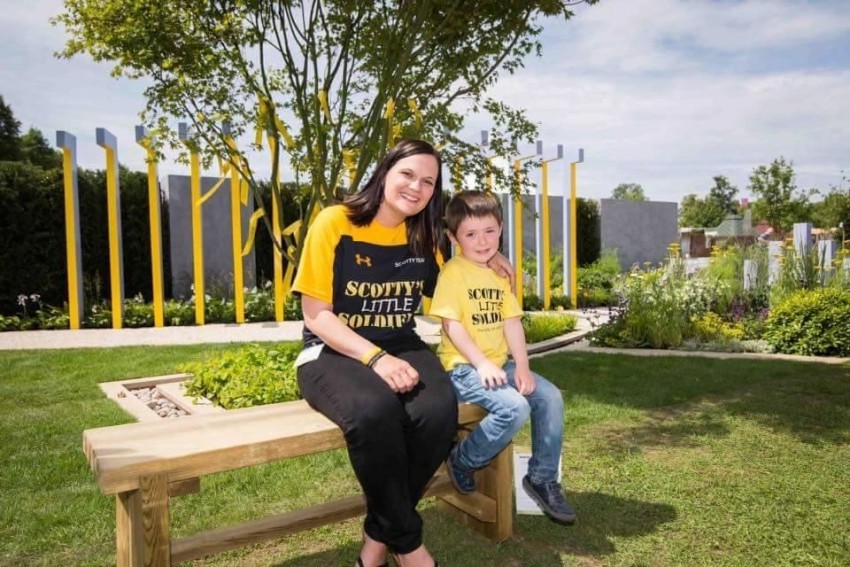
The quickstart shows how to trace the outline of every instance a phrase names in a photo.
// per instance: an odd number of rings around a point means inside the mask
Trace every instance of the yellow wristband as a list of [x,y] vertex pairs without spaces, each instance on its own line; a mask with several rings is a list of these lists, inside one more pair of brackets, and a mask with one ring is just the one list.
[[383,350],[380,347],[376,346],[367,351],[360,357],[360,361],[364,366],[368,366],[369,362],[373,359],[372,358]]

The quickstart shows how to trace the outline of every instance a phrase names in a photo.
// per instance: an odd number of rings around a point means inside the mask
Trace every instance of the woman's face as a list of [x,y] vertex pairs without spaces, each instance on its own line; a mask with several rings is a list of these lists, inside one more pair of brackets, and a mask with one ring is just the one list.
[[416,215],[427,206],[434,193],[436,181],[438,176],[438,163],[436,158],[429,154],[417,154],[399,160],[387,173],[384,183],[384,191],[383,200],[379,208],[376,218],[382,225],[393,227],[404,222],[406,218]]

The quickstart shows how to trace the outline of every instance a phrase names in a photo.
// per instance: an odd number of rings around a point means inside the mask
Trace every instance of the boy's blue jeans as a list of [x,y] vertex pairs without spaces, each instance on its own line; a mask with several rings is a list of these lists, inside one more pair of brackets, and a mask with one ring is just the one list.
[[553,480],[558,481],[558,465],[561,453],[564,427],[564,405],[560,390],[541,376],[534,374],[536,385],[534,392],[527,397],[520,394],[516,388],[514,363],[510,361],[503,366],[509,383],[495,389],[485,389],[474,366],[468,364],[456,365],[449,375],[460,401],[478,404],[490,413],[470,435],[459,444],[455,454],[456,466],[467,469],[479,469],[485,467],[513,438],[529,417],[531,417],[532,453],[528,468],[529,479],[535,484]]

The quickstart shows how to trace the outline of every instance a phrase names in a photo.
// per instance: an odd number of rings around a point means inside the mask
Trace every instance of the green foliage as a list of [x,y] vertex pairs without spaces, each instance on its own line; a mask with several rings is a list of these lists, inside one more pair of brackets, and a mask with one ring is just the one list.
[[613,189],[611,197],[613,199],[635,201],[647,201],[644,190],[640,184],[634,183],[622,183]]
[[191,396],[203,397],[226,409],[232,409],[295,400],[300,398],[295,369],[293,364],[302,346],[297,343],[283,343],[272,347],[250,344],[233,351],[224,352],[203,361],[185,364],[180,367],[182,371],[193,375],[186,383],[186,393]]
[[569,333],[575,330],[577,323],[577,319],[572,315],[568,314],[548,313],[527,314],[522,317],[522,321],[527,343],[531,344],[543,341]]
[[58,169],[62,167],[62,156],[61,152],[52,148],[40,130],[34,128],[30,128],[27,133],[21,136],[19,140],[20,148],[20,160],[45,169]]
[[[43,329],[69,329],[69,319],[67,305],[60,309],[43,303],[38,293],[28,296],[21,294],[16,298],[20,311],[18,315],[4,316],[0,320],[0,331],[13,331]],[[245,289],[245,318],[247,322],[271,321],[275,319],[274,297],[270,281],[262,288]],[[154,311],[152,303],[146,302],[141,294],[124,301],[123,327],[130,328],[154,326]],[[187,300],[168,299],[164,303],[164,322],[166,326],[190,326],[195,324],[195,298]],[[205,303],[205,320],[209,323],[235,323],[235,304],[231,298],[210,298]],[[110,301],[105,300],[87,303],[82,327],[87,328],[112,328],[112,313]],[[284,306],[284,319],[288,321],[301,320],[302,316],[300,298],[290,293]]]
[[688,194],[683,199],[679,208],[679,227],[714,227],[718,225],[723,221],[725,214],[720,206],[708,197],[701,198],[695,194]]
[[577,223],[578,241],[577,245],[578,265],[585,266],[593,263],[600,257],[601,245],[601,234],[599,208],[596,200],[591,199],[577,198]]
[[739,323],[732,323],[725,321],[717,314],[713,312],[707,312],[695,317],[692,321],[692,336],[703,342],[726,342],[744,339],[744,331],[742,327]]
[[[68,299],[67,286],[62,172],[22,162],[0,163],[0,244],[0,266],[0,313],[15,314],[17,294],[39,294],[47,304],[60,305]],[[101,302],[109,292],[109,252],[107,223],[105,174],[101,171],[78,170],[78,180],[83,280],[87,305]],[[142,173],[130,172],[121,167],[119,174],[122,208],[122,237],[124,257],[134,259],[124,263],[125,296],[131,297],[140,293],[150,297],[152,288],[151,275],[147,176]],[[170,235],[167,220],[162,223],[163,238],[166,243]],[[166,245],[164,264],[165,274],[170,273],[170,263]],[[165,293],[170,295],[171,279],[165,277]],[[167,201],[161,200],[162,212],[167,216]]]
[[537,294],[533,293],[523,293],[523,311],[541,311],[543,308],[543,302],[541,298]]
[[615,250],[605,250],[598,259],[587,267],[580,267],[578,271],[578,286],[579,290],[578,303],[579,307],[592,307],[616,305],[618,301],[618,297],[614,290],[614,284],[620,272],[619,261]]
[[[537,129],[523,113],[485,95],[501,73],[518,71],[527,56],[541,52],[539,37],[545,17],[571,18],[570,4],[543,0],[514,3],[483,1],[470,5],[429,0],[410,2],[397,0],[385,3],[319,0],[310,4],[264,0],[223,4],[185,0],[136,1],[68,0],[54,22],[64,27],[70,38],[60,56],[69,57],[85,53],[97,61],[113,62],[113,75],[145,80],[147,104],[143,117],[158,142],[186,151],[168,122],[171,116],[187,117],[198,137],[192,143],[204,152],[207,159],[236,157],[220,124],[227,122],[234,137],[253,132],[259,123],[274,140],[271,179],[276,198],[283,198],[278,175],[284,161],[298,164],[296,179],[306,176],[312,188],[303,219],[308,220],[319,203],[329,203],[347,189],[358,187],[367,171],[397,138],[417,136],[445,144],[448,161],[461,158],[465,172],[483,180],[489,165],[480,147],[458,138],[467,113],[490,113],[493,123],[487,154],[511,157],[518,155],[517,143],[534,141]],[[259,204],[262,200],[254,166],[240,164],[240,172],[250,185]],[[518,192],[519,188],[512,174],[493,170],[499,184]],[[284,246],[286,258],[293,262],[288,246],[303,242],[308,222]],[[344,160],[349,156],[353,165],[350,178]],[[389,104],[394,108],[390,122],[384,117]],[[463,112],[453,102],[464,99]]]
[[[838,241],[850,235],[850,192],[847,188],[837,187],[833,186],[824,194],[821,200],[812,204],[812,220],[816,227],[827,229],[837,229],[842,222],[844,231],[839,230],[835,230]],[[848,181],[845,177],[844,181],[846,185]]]
[[685,195],[680,206],[679,226],[686,227],[714,227],[719,225],[728,214],[736,213],[740,210],[735,196],[738,192],[737,187],[731,185],[725,176],[719,175],[714,177],[714,185],[705,198],[701,198],[694,194]]
[[619,297],[614,290],[608,290],[601,288],[579,288],[577,305],[581,308],[589,308],[611,306],[616,306],[619,302]]
[[774,160],[770,166],[760,166],[754,169],[750,179],[749,191],[759,199],[753,204],[754,216],[765,220],[777,231],[784,232],[790,229],[794,222],[800,222],[808,217],[808,193],[798,191],[795,182],[795,175],[792,164],[781,157]]
[[0,161],[14,161],[20,158],[20,149],[19,136],[21,123],[16,119],[10,106],[6,104],[1,94],[0,97]]
[[569,296],[560,294],[553,294],[550,299],[550,305],[553,310],[563,310],[571,308],[571,300]]
[[767,320],[764,338],[779,352],[791,354],[822,356],[850,356],[850,290],[825,288],[812,290],[801,290],[791,294],[774,306]]
[[824,256],[819,255],[816,247],[812,246],[805,250],[799,251],[792,245],[787,242],[784,246],[784,255],[781,260],[781,265],[778,277],[769,290],[771,305],[779,304],[788,296],[800,290],[812,290],[822,287],[826,284],[832,284],[840,288],[846,280],[845,274],[836,266],[830,266],[826,265]]
[[642,270],[636,269],[620,278],[616,287],[626,306],[611,322],[594,330],[590,338],[592,344],[604,346],[616,346],[662,348],[675,348],[692,335],[692,320],[701,316],[715,308],[725,289],[724,283],[705,274],[690,278],[686,276],[681,261],[673,260],[662,268]]
[[600,258],[588,266],[579,268],[578,275],[578,285],[580,289],[597,288],[607,290],[613,289],[615,281],[620,272],[619,262],[616,251],[610,250],[604,250]]

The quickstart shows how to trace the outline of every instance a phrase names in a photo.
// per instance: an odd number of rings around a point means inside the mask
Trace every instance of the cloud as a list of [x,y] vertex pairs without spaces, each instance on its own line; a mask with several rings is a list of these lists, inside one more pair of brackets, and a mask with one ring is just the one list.
[[[687,192],[706,193],[715,174],[727,175],[744,193],[751,170],[780,156],[793,160],[800,187],[838,185],[842,170],[850,171],[850,2],[786,0],[604,0],[595,6],[579,6],[572,21],[544,20],[543,58],[528,60],[526,68],[501,79],[492,93],[515,107],[526,107],[529,117],[538,123],[548,153],[560,142],[572,160],[578,147],[585,147],[588,159],[580,167],[580,194],[592,197],[607,197],[619,182],[640,182],[652,200],[680,201]],[[111,79],[109,65],[96,63],[83,55],[66,62],[51,55],[62,47],[65,33],[47,22],[62,10],[62,0],[35,0],[8,4],[0,14],[0,24],[5,32],[0,39],[0,92],[26,127],[37,126],[52,142],[57,129],[77,134],[81,164],[85,167],[103,167],[103,151],[94,144],[94,129],[102,125],[118,136],[120,160],[135,169],[144,168],[143,153],[134,143],[133,129],[143,105],[143,82]],[[552,165],[553,193],[565,188],[566,163]],[[482,117],[471,117],[465,136],[477,141],[479,130],[488,126]],[[160,172],[185,172],[185,167],[164,162]]]
[[525,70],[498,83],[492,94],[515,106],[526,108],[529,117],[540,124],[541,138],[548,143],[587,148],[587,161],[581,170],[583,192],[592,197],[607,197],[619,182],[640,182],[653,200],[679,201],[687,192],[706,193],[715,174],[727,175],[744,193],[751,170],[781,155],[794,160],[799,187],[838,185],[850,151],[847,123],[850,112],[850,49],[826,65],[815,59],[806,67],[776,65],[774,50],[804,49],[812,44],[846,45],[845,35],[850,29],[850,6],[842,3],[756,2],[684,2],[672,0],[606,2],[581,10],[575,19],[563,24],[547,23],[543,59],[530,62]]

